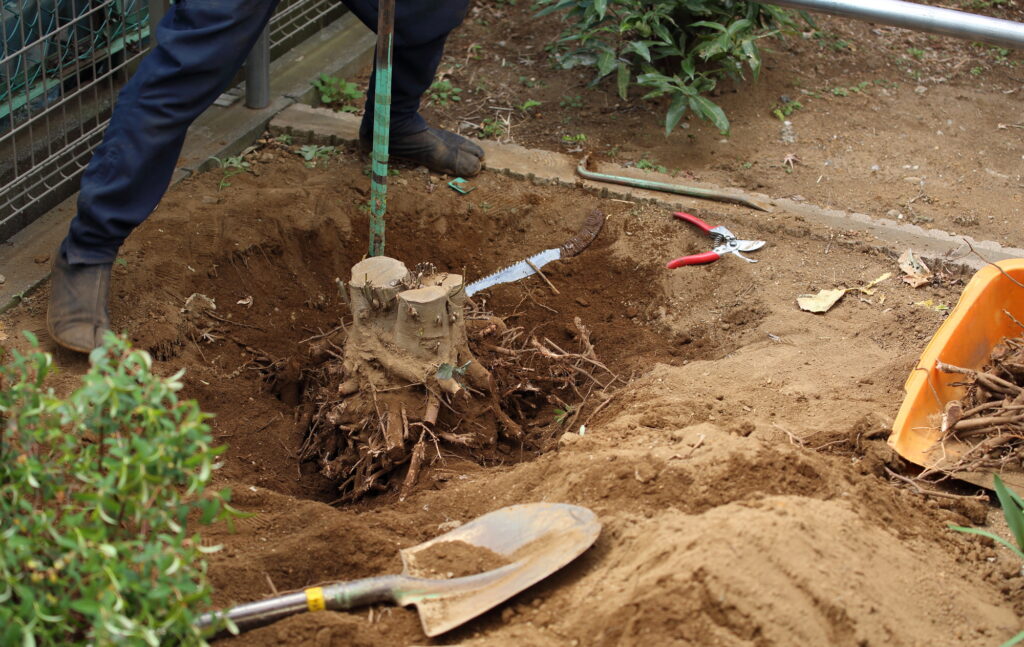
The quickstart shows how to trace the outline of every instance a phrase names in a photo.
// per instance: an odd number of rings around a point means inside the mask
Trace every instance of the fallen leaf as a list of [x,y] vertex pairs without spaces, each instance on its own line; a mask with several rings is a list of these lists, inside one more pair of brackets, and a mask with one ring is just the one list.
[[932,277],[932,273],[925,263],[908,248],[898,259],[898,263],[900,270],[905,273],[901,279],[912,287],[916,288],[928,283]]
[[[874,286],[892,277],[891,272],[887,272],[866,284],[849,288],[822,290],[815,295],[799,295],[796,300],[800,308],[806,311],[817,313],[823,313],[832,308],[842,297],[847,291],[858,291],[869,296],[875,293]],[[863,301],[871,303],[869,300]]]
[[902,276],[902,280],[909,285],[914,288],[920,287],[929,283],[929,278],[911,275]]
[[942,304],[936,304],[932,299],[928,299],[923,301],[915,302],[914,305],[925,307],[938,311],[947,311],[950,309],[948,305]]
[[817,313],[822,313],[826,312],[834,306],[848,290],[844,289],[832,289],[830,290],[822,290],[815,295],[801,295],[797,297],[797,302],[800,308],[806,311]]
[[892,274],[891,272],[887,272],[867,284],[849,289],[855,289],[869,296],[873,295],[875,291],[874,286],[891,278]]

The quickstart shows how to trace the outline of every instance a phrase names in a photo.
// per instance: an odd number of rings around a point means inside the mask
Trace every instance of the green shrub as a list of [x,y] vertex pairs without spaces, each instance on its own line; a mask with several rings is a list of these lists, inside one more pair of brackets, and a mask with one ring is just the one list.
[[581,64],[597,68],[595,83],[612,74],[616,75],[619,95],[626,100],[630,85],[635,84],[647,90],[643,98],[668,97],[670,101],[664,121],[666,133],[670,133],[689,109],[727,134],[730,124],[723,110],[706,96],[722,78],[742,79],[746,67],[755,79],[761,69],[761,58],[756,41],[783,28],[793,29],[797,25],[789,13],[777,7],[756,3],[721,0],[535,0],[540,16],[563,11],[569,24],[553,48],[563,68]]
[[23,355],[14,350],[0,368],[0,645],[192,645],[205,643],[193,625],[196,607],[210,604],[204,554],[218,549],[201,545],[199,536],[185,531],[188,516],[205,524],[237,514],[227,505],[229,492],[204,492],[215,466],[213,458],[225,448],[212,446],[206,418],[194,401],[178,401],[181,372],[164,379],[152,374],[151,357],[108,332],[104,345],[90,354],[91,366],[78,389],[66,398],[57,397],[44,382],[53,369],[51,355],[39,352]]

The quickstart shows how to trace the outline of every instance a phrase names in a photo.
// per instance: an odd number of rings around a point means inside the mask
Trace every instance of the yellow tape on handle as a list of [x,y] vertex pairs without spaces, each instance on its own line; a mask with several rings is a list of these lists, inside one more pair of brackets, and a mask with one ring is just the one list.
[[322,611],[326,608],[323,587],[314,587],[305,590],[307,602],[307,607],[309,612]]

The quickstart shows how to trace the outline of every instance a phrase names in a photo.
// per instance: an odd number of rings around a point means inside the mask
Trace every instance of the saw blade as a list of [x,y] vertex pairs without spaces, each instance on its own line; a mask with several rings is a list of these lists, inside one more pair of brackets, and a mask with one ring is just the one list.
[[538,253],[522,261],[513,264],[488,276],[466,285],[465,290],[467,296],[471,296],[478,291],[500,284],[517,281],[535,273],[535,268],[539,268],[552,261],[561,258],[562,254],[561,248],[553,248]]
[[552,261],[577,255],[585,248],[590,245],[600,232],[605,221],[605,215],[599,210],[595,210],[586,219],[578,232],[564,244],[558,248],[548,249],[516,263],[483,278],[466,285],[465,290],[467,296],[471,296],[478,291],[500,284],[513,282],[534,274],[536,269]]

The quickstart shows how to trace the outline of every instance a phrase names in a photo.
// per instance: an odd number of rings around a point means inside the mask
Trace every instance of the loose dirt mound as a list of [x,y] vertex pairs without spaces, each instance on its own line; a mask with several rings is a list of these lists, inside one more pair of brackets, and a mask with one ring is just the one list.
[[[256,515],[240,523],[237,534],[215,527],[206,540],[226,546],[210,563],[217,605],[228,605],[323,582],[401,571],[398,551],[479,515],[509,504],[543,500],[582,504],[597,512],[605,528],[595,547],[562,572],[439,642],[488,645],[645,644],[787,645],[792,644],[990,645],[1010,636],[1020,625],[1008,603],[1023,588],[1018,566],[1004,554],[947,530],[946,522],[981,521],[987,510],[982,504],[940,500],[950,511],[887,482],[883,467],[900,468],[884,445],[885,415],[897,409],[903,378],[943,314],[914,304],[925,299],[952,304],[957,280],[916,290],[889,280],[871,298],[851,294],[824,317],[798,311],[793,297],[841,282],[864,283],[893,268],[893,259],[856,238],[826,246],[830,235],[782,214],[752,216],[742,211],[700,212],[706,219],[768,242],[754,265],[727,258],[708,266],[667,272],[666,259],[707,247],[707,240],[657,206],[629,204],[485,174],[471,196],[459,196],[420,171],[401,171],[388,211],[388,253],[412,265],[425,260],[471,279],[568,238],[588,212],[600,204],[610,214],[607,226],[590,251],[544,268],[560,296],[534,278],[489,290],[479,306],[560,344],[572,341],[574,316],[590,328],[597,353],[630,385],[588,398],[570,428],[550,403],[540,402],[531,423],[557,440],[543,453],[514,448],[482,467],[441,444],[427,453],[429,469],[405,502],[394,491],[342,508],[329,507],[337,487],[297,460],[306,426],[298,404],[307,382],[312,342],[338,327],[344,309],[333,282],[364,255],[366,226],[363,166],[349,158],[333,160],[329,169],[305,169],[297,159],[278,159],[256,164],[257,175],[234,176],[231,187],[219,192],[216,172],[180,184],[126,246],[114,280],[113,323],[158,357],[159,372],[188,368],[186,393],[214,414],[215,436],[230,446],[217,484],[233,488],[238,506]],[[228,645],[382,645],[426,643],[413,610],[378,609],[299,616],[224,643]],[[1,320],[5,330],[41,330],[46,288]],[[205,294],[218,306],[200,330],[182,309],[192,293]],[[81,361],[60,354],[69,385]]]

